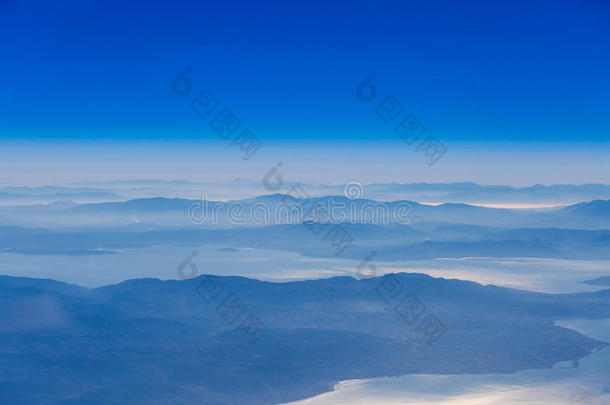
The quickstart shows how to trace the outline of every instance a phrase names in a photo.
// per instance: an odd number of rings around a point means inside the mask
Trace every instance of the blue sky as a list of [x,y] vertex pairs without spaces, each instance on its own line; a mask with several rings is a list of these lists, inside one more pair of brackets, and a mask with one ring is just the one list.
[[[543,150],[571,153],[574,166],[588,165],[586,150],[607,150],[610,130],[610,6],[604,1],[489,2],[477,1],[343,2],[255,3],[188,1],[108,1],[98,4],[86,1],[9,1],[0,6],[1,85],[4,93],[0,100],[0,141],[6,158],[21,159],[27,171],[29,146],[61,145],[62,153],[45,153],[37,159],[38,165],[78,162],[73,156],[87,144],[109,153],[116,149],[164,151],[168,145],[215,155],[219,137],[188,108],[188,97],[179,98],[170,91],[171,81],[188,65],[194,91],[207,88],[270,148],[293,160],[303,159],[296,150],[314,145],[331,150],[341,162],[346,151],[382,165],[384,152],[406,147],[395,134],[375,113],[375,107],[385,96],[393,96],[404,105],[404,113],[412,113],[453,153],[462,150],[451,166],[444,162],[433,177],[451,173],[456,168],[466,169],[473,155],[519,156],[530,152],[532,143],[545,145]],[[373,71],[378,98],[365,104],[355,97],[356,86]],[[137,160],[132,160],[135,175],[139,176]],[[146,167],[148,155],[137,158]],[[219,148],[221,154],[230,155],[229,148]],[[588,174],[574,181],[587,182]]]

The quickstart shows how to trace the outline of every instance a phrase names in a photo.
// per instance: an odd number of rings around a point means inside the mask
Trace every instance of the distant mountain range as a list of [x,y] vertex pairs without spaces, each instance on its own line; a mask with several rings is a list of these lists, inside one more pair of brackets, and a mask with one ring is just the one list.
[[481,185],[469,182],[461,183],[404,183],[371,184],[366,186],[367,197],[379,199],[410,199],[421,202],[446,202],[487,203],[492,204],[496,203],[535,204],[571,204],[581,201],[588,201],[598,199],[610,199],[610,185],[603,184],[563,185],[536,185],[521,187],[515,187],[504,185]]
[[[568,205],[583,201],[610,199],[610,185],[603,184],[563,185],[537,185],[518,187],[503,185],[481,185],[470,182],[460,183],[372,183],[363,185],[361,197],[383,201],[407,200],[428,203],[442,203],[550,205]],[[27,204],[71,199],[77,202],[93,202],[116,201],[141,198],[157,197],[194,199],[205,195],[212,199],[223,200],[250,198],[266,192],[261,181],[247,180],[237,180],[223,183],[203,182],[149,180],[125,181],[85,182],[67,186],[8,186],[0,188],[0,203],[13,204]],[[344,195],[344,185],[304,184],[301,186],[312,196]],[[285,192],[298,183],[286,182],[281,192]]]
[[[332,222],[360,222],[382,224],[409,224],[442,222],[446,223],[513,228],[534,227],[539,228],[543,227],[585,229],[610,229],[610,200],[597,200],[544,211],[535,210],[503,209],[449,203],[433,206],[405,200],[384,202],[362,199],[349,199],[343,196],[314,197],[310,199],[293,198],[279,193],[254,198],[227,202],[158,197],[125,201],[82,204],[57,204],[25,206],[0,206],[0,223],[7,225],[48,227],[119,226],[140,223],[168,226],[181,226],[197,224],[210,227],[245,226],[267,225],[285,223],[298,223],[308,219],[327,220],[329,215]],[[310,209],[315,206],[325,209],[326,215],[320,219]],[[290,207],[302,208],[303,215],[295,214]]]
[[[365,224],[342,224],[343,229],[352,237],[352,243],[342,252],[342,257],[360,260],[372,252],[377,251],[377,260],[385,261],[472,257],[538,257],[572,259],[610,259],[610,230],[577,230],[550,228],[532,228],[512,229],[435,223],[418,228],[404,225],[384,226]],[[140,248],[158,245],[223,245],[227,247],[287,250],[308,256],[335,257],[335,251],[332,245],[321,241],[321,236],[311,232],[309,227],[300,224],[212,229],[194,226],[179,228],[152,227],[141,224],[125,227],[62,231],[15,227],[0,227],[0,253],[83,255],[110,254],[126,248]]]
[[601,277],[595,278],[597,279],[583,281],[583,283],[593,285],[610,286],[610,276],[603,276],[605,277]]
[[[91,290],[50,280],[0,277],[0,404],[180,404],[273,404],[300,399],[331,390],[337,381],[415,373],[453,374],[474,373],[510,373],[525,369],[548,368],[560,361],[575,361],[608,345],[554,325],[553,320],[573,318],[601,319],[610,313],[610,290],[580,294],[541,294],[455,280],[435,279],[422,274],[400,274],[358,281],[347,277],[287,283],[272,283],[237,277],[215,277],[207,275],[183,281],[132,280]],[[442,335],[437,327],[433,340],[428,325],[431,314],[442,324]],[[258,329],[243,328],[243,320],[256,316]]]

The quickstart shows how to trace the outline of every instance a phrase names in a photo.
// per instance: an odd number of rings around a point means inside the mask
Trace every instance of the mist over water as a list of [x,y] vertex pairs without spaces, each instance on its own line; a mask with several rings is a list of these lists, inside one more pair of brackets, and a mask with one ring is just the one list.
[[[362,261],[343,258],[319,257],[308,257],[297,253],[280,250],[247,248],[225,249],[226,245],[190,245],[186,246],[160,246],[125,249],[116,249],[113,254],[88,255],[34,254],[0,253],[0,273],[5,275],[40,278],[50,278],[83,286],[96,287],[138,278],[178,279],[177,268],[184,258],[197,251],[193,261],[201,274],[235,275],[270,281],[288,281],[327,278],[335,276],[358,276],[357,268]],[[533,258],[464,258],[389,262],[375,259],[376,275],[401,272],[429,274],[434,277],[467,280],[480,283],[547,293],[568,293],[596,291],[606,288],[599,285],[589,285],[581,282],[610,275],[610,262],[601,260],[572,260]]]

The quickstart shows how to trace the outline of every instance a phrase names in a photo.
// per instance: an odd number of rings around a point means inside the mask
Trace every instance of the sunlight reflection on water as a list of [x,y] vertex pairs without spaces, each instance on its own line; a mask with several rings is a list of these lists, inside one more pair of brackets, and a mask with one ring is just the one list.
[[[363,380],[356,380],[341,382],[335,386],[335,391],[289,404],[294,405],[467,405],[545,404],[571,405],[576,404],[607,405],[610,401],[610,346],[585,357],[578,368],[557,368],[537,370],[528,370],[510,374],[468,375],[410,375]],[[559,326],[571,328],[596,339],[610,342],[610,318],[600,320],[564,320],[556,322]]]

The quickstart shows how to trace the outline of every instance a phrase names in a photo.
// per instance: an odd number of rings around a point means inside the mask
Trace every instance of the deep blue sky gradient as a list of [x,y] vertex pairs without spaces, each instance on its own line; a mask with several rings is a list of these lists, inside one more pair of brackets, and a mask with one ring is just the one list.
[[610,130],[610,7],[607,1],[411,1],[289,2],[285,3],[181,1],[9,1],[0,6],[0,83],[3,89],[0,101],[0,137],[5,140],[60,139],[107,139],[113,141],[136,139],[181,140],[217,140],[215,133],[189,110],[186,99],[180,99],[169,90],[172,79],[188,65],[192,67],[191,78],[196,89],[208,88],[265,142],[305,142],[317,140],[396,142],[396,135],[374,113],[374,103],[364,104],[355,97],[355,86],[371,72],[375,72],[379,98],[392,94],[432,132],[447,144],[533,141],[542,142],[595,143],[608,141]]

